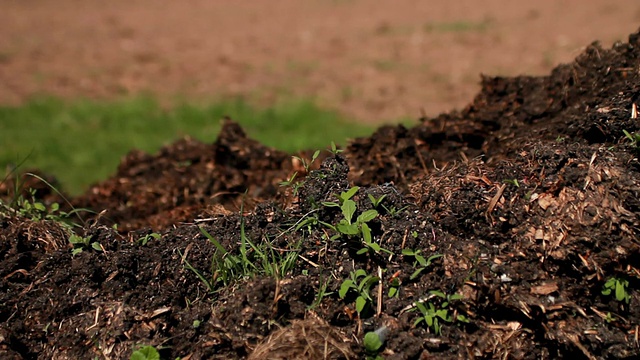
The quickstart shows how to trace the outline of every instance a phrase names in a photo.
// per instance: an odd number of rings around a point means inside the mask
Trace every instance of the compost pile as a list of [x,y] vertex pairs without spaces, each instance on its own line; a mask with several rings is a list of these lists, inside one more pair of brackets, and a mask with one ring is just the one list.
[[[70,219],[81,226],[68,228],[53,218],[37,219],[4,208],[0,227],[0,359],[126,359],[143,344],[155,347],[165,359],[216,359],[372,358],[399,359],[505,358],[630,359],[639,357],[640,293],[640,141],[636,104],[640,103],[640,33],[606,50],[594,42],[572,63],[559,66],[547,77],[482,77],[482,90],[467,108],[420,121],[415,127],[385,126],[370,137],[355,139],[342,151],[323,151],[311,164],[313,150],[297,154],[302,160],[248,139],[238,124],[226,118],[218,138],[211,145],[184,138],[153,155],[133,151],[122,161],[114,176],[69,201],[74,207],[94,210]],[[65,202],[47,187],[38,186],[34,196],[46,206]],[[382,347],[364,346],[364,335],[378,329],[384,333]],[[4,199],[14,196],[11,178],[3,183]],[[290,186],[280,186],[295,173],[299,174]]]

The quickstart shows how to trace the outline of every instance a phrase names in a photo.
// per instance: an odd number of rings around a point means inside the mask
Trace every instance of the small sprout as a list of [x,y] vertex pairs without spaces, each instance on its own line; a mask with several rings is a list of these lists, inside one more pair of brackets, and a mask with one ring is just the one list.
[[[452,301],[462,300],[463,296],[459,294],[447,295],[439,290],[433,290],[429,292],[430,294],[431,298],[440,298],[441,301],[424,303],[419,301],[415,303],[416,308],[422,316],[419,316],[414,322],[414,327],[423,323],[436,334],[441,334],[441,322],[443,321],[449,323],[453,322],[454,320],[453,316],[449,313],[450,309],[449,308]],[[455,320],[466,323],[470,322],[465,315],[457,314]],[[433,305],[439,302],[439,306]]]
[[67,241],[73,245],[72,254],[74,256],[82,252],[86,249],[92,249],[101,252],[104,250],[100,243],[96,241],[92,241],[92,236],[82,237],[75,234],[72,234]]
[[388,250],[384,249],[378,244],[374,242],[371,233],[371,229],[367,223],[378,216],[378,211],[374,209],[370,209],[361,213],[354,221],[353,218],[357,210],[355,201],[351,199],[360,188],[356,186],[336,196],[339,200],[340,204],[333,202],[324,202],[323,205],[330,207],[340,207],[343,217],[336,226],[327,223],[321,222],[339,234],[332,237],[332,241],[346,235],[346,237],[361,237],[364,247],[358,250],[357,254],[364,254],[370,251],[376,253],[381,251],[393,254]]
[[630,140],[632,145],[636,147],[640,147],[640,132],[638,133],[630,133],[626,130],[622,129],[624,130],[622,130],[625,135],[626,138]]
[[601,294],[609,296],[613,293],[617,301],[623,301],[627,304],[630,304],[631,297],[627,289],[629,284],[628,280],[622,278],[612,277],[605,283]]
[[514,185],[519,188],[519,183],[517,179],[506,179],[502,181],[505,183]]
[[608,313],[607,311],[605,318],[604,316],[604,321],[608,323],[609,324],[615,322],[616,320],[609,311]]
[[344,151],[345,150],[339,149],[338,149],[335,143],[332,140],[330,149],[328,151],[334,155],[334,156]]
[[393,217],[395,217],[408,208],[408,206],[403,207],[399,209],[398,210],[395,206],[391,206],[391,208],[386,207],[385,205],[381,205],[384,210],[390,215]]
[[200,327],[201,323],[201,321],[199,320],[194,320],[192,325],[194,329],[196,329]]
[[343,281],[338,292],[340,298],[344,299],[351,291],[357,295],[355,302],[357,312],[359,316],[371,304],[372,300],[370,293],[372,287],[379,281],[378,277],[371,275],[367,275],[366,270],[360,269],[350,272],[350,278]]
[[399,295],[399,290],[401,283],[398,277],[400,273],[400,271],[399,271],[391,277],[389,288],[388,295],[391,298],[400,296]]
[[368,197],[372,204],[374,208],[377,208],[384,199],[386,196],[386,194],[385,194],[378,198],[375,198],[373,195],[369,194],[368,193]]
[[414,262],[413,267],[417,268],[414,272],[410,277],[410,280],[414,280],[416,278],[428,267],[429,267],[434,260],[443,256],[442,254],[436,254],[431,256],[427,259],[424,258],[421,253],[421,250],[404,249],[402,251],[402,255],[414,258]]
[[312,303],[312,304],[308,306],[309,310],[313,309],[320,305],[320,304],[324,298],[325,297],[330,295],[334,293],[330,292],[326,292],[329,282],[329,280],[323,280],[321,276],[320,281],[320,285],[317,292],[316,297]]
[[146,235],[137,240],[137,242],[139,245],[144,246],[152,239],[153,239],[157,240],[161,238],[161,235],[157,233],[154,232]]

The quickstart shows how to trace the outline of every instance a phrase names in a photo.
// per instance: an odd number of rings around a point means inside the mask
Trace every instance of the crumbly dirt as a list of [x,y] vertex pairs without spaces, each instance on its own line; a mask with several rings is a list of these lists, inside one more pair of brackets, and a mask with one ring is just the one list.
[[187,3],[168,0],[115,0],[91,3],[75,0],[37,1],[4,1],[0,15],[0,103],[19,103],[34,95],[109,98],[145,92],[153,93],[168,101],[179,95],[192,101],[241,95],[266,106],[290,97],[313,98],[322,105],[337,109],[362,121],[376,122],[435,115],[467,105],[478,91],[479,74],[514,76],[522,74],[545,75],[557,64],[571,62],[591,40],[598,39],[608,46],[636,29],[640,15],[640,3],[627,0],[540,0],[523,3],[506,0],[430,0],[402,0],[371,2],[367,0],[292,0],[239,2],[232,0],[191,0]]
[[[85,224],[71,229],[50,220],[26,219],[5,209],[0,224],[0,358],[7,359],[127,358],[139,344],[154,345],[166,359],[291,358],[366,358],[363,334],[385,326],[388,332],[381,354],[386,359],[631,359],[640,357],[640,240],[640,150],[622,132],[640,133],[636,107],[640,99],[640,32],[608,49],[593,43],[571,63],[556,67],[548,76],[484,77],[481,92],[464,109],[421,120],[416,127],[386,126],[367,138],[354,139],[340,154],[323,153],[308,173],[301,162],[247,138],[237,124],[226,118],[217,141],[209,145],[185,138],[152,155],[132,151],[114,176],[69,201],[76,207],[92,209],[99,215],[84,214]],[[284,255],[294,242],[304,241],[292,272],[282,276],[258,276],[210,290],[194,269],[205,279],[213,279],[211,263],[221,255],[204,230],[232,255],[241,256],[242,233],[255,244],[270,243],[273,250]],[[337,224],[342,215],[339,209],[325,204],[354,185],[361,187],[354,197],[358,215],[374,207],[367,195],[382,199],[378,215],[368,223],[373,240],[391,253],[360,253],[361,241],[353,236],[329,240],[336,233],[322,223]],[[372,302],[358,318],[352,293],[341,300],[337,290],[355,268],[382,278],[371,292]],[[415,302],[446,308],[456,321],[442,322],[441,333],[416,322]],[[425,256],[442,255],[413,279],[414,260],[402,250],[420,250]],[[73,255],[66,239],[72,231],[101,246]],[[601,290],[613,278],[629,282],[619,299]],[[296,191],[278,185],[297,171],[304,182]],[[461,295],[447,305],[430,291]],[[395,280],[400,285],[396,298],[387,295]],[[4,199],[11,199],[13,186],[3,185]],[[63,201],[45,191],[44,202]],[[161,237],[139,241],[156,231]],[[317,298],[326,283],[326,296]]]

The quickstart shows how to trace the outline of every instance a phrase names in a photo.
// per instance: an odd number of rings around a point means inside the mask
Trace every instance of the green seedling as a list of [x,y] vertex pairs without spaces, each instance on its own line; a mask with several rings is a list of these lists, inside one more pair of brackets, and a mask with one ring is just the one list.
[[371,305],[372,299],[370,292],[372,287],[379,281],[378,277],[372,275],[368,275],[365,270],[361,269],[350,272],[350,278],[343,281],[339,290],[339,295],[340,299],[344,299],[348,294],[352,293],[357,296],[355,302],[356,310],[359,316],[360,316],[365,309]]
[[104,251],[102,245],[97,241],[92,241],[92,236],[82,237],[75,234],[72,234],[68,240],[73,246],[72,255],[76,255],[82,252],[86,249],[92,249],[100,252]]
[[403,249],[402,254],[403,256],[412,257],[414,258],[414,262],[413,267],[417,269],[415,270],[410,277],[410,280],[413,280],[419,276],[426,268],[430,266],[433,261],[443,256],[442,254],[437,254],[433,255],[426,259],[421,255],[421,250]]
[[288,179],[279,183],[280,187],[291,187],[293,192],[293,194],[295,197],[298,193],[303,184],[303,182],[299,181],[295,181],[296,178],[298,174],[297,172],[294,172]]
[[[295,180],[299,172],[294,172],[288,179],[279,183],[280,187],[291,187],[293,190],[293,195],[296,196],[304,183],[303,181],[295,181]],[[292,156],[301,162],[304,168],[306,173],[310,173],[310,167],[320,154],[320,150],[317,150],[312,156],[311,161],[307,162],[304,158],[297,156]]]
[[513,185],[519,188],[519,183],[517,179],[506,179],[502,182]]
[[[315,214],[308,214],[294,225],[295,229],[295,231],[299,231],[301,229],[306,227],[306,231],[311,235],[313,227],[317,226],[319,223],[318,215],[314,213]],[[315,210],[311,210],[314,211],[315,213]]]
[[390,215],[393,217],[395,217],[408,208],[408,206],[398,209],[394,206],[393,206],[390,208],[387,207],[383,205],[381,205],[384,210]]
[[602,294],[608,296],[613,293],[617,301],[622,302],[623,300],[626,304],[630,304],[631,297],[627,289],[629,284],[628,280],[621,278],[613,277],[607,280],[602,291]]
[[640,132],[634,133],[630,133],[626,130],[622,130],[625,135],[625,137],[631,141],[632,145],[636,147],[640,147]]
[[451,322],[451,318],[448,313],[448,309],[436,309],[433,303],[429,303],[425,304],[420,302],[415,303],[417,309],[419,310],[422,316],[418,317],[414,322],[414,328],[423,322],[424,322],[428,328],[432,329],[437,336],[441,333],[441,328],[440,321]]
[[329,280],[323,280],[321,276],[320,281],[320,285],[315,298],[313,302],[308,306],[308,310],[310,310],[314,309],[319,306],[323,299],[327,296],[331,295],[333,293],[325,291],[328,289]]
[[339,203],[331,202],[323,202],[323,206],[324,205],[328,207],[341,207],[344,203],[345,201],[349,200],[356,194],[359,189],[359,187],[358,186],[354,186],[348,190],[339,194],[336,194],[337,199],[338,197]]
[[161,238],[161,235],[157,233],[154,232],[146,235],[138,239],[137,242],[139,245],[144,246],[152,239],[153,239],[157,240]]
[[[429,298],[439,298],[443,300],[438,307],[432,302],[425,303],[421,301],[416,302],[414,310],[417,309],[421,315],[414,322],[413,327],[417,326],[423,323],[437,335],[441,334],[441,321],[449,323],[453,322],[454,318],[450,313],[449,306],[451,302],[462,299],[462,295],[459,294],[447,295],[440,291],[434,290],[429,292],[430,294]],[[463,315],[456,315],[455,320],[462,322],[469,323],[468,319]]]
[[336,155],[343,152],[345,150],[339,149],[338,149],[335,143],[332,140],[330,149],[328,149],[329,152],[335,156]]
[[369,194],[368,193],[368,197],[372,204],[374,208],[377,208],[379,206],[386,196],[386,194],[385,194],[378,198],[375,198],[373,195]]
[[609,324],[614,323],[616,320],[610,312],[607,312],[603,320]]
[[357,254],[363,254],[370,251],[376,253],[382,251],[391,254],[391,252],[383,248],[378,244],[374,242],[371,234],[371,230],[367,223],[378,216],[378,211],[374,209],[367,210],[360,214],[354,221],[353,218],[356,212],[356,203],[351,199],[360,188],[356,186],[338,195],[340,204],[333,202],[328,202],[322,203],[326,206],[333,207],[340,207],[343,217],[338,224],[334,226],[330,224],[322,222],[322,223],[338,233],[331,239],[334,240],[343,236],[352,237],[358,237],[362,239],[364,247],[358,250]]
[[310,167],[315,161],[318,157],[320,153],[320,150],[317,150],[312,156],[312,157],[311,161],[307,162],[304,158],[298,156],[294,156],[292,157],[300,161],[304,168],[307,173],[310,171]]
[[160,360],[160,355],[158,351],[152,346],[144,346],[134,351],[130,357],[130,360]]
[[389,287],[388,296],[391,298],[397,297],[399,296],[399,292],[400,286],[401,285],[400,280],[396,277],[391,280]]
[[[68,228],[75,226],[81,226],[69,220],[72,216],[76,216],[81,224],[85,225],[84,219],[80,216],[80,212],[96,213],[90,210],[82,208],[75,208],[60,191],[45,179],[33,173],[25,173],[26,176],[32,177],[40,181],[49,187],[53,191],[59,195],[68,205],[72,210],[68,212],[61,211],[59,203],[54,203],[50,205],[49,209],[42,203],[35,200],[35,189],[29,189],[30,199],[26,199],[21,195],[17,196],[9,206],[0,203],[3,207],[16,209],[21,216],[29,218],[34,221],[45,220],[49,220],[57,222]],[[21,187],[17,180],[15,186],[14,193],[19,195]],[[7,176],[11,175],[16,170],[12,170]],[[6,177],[2,182],[6,181]]]

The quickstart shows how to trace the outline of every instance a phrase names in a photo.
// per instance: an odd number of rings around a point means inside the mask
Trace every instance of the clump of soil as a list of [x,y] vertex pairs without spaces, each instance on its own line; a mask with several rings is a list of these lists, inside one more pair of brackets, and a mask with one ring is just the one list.
[[[369,138],[356,139],[340,154],[325,153],[308,172],[290,156],[248,139],[238,125],[227,119],[215,144],[207,145],[185,138],[153,155],[133,151],[121,164],[116,175],[70,201],[74,206],[106,211],[76,230],[49,219],[33,221],[7,209],[0,223],[0,356],[7,359],[64,358],[127,358],[139,344],[155,346],[165,358],[365,358],[364,333],[385,327],[389,330],[380,354],[388,359],[515,358],[631,359],[640,356],[639,336],[640,316],[640,200],[639,146],[624,135],[640,132],[636,109],[640,94],[640,35],[636,33],[607,51],[594,43],[573,63],[560,66],[547,77],[484,78],[482,91],[466,109],[422,121],[414,127],[382,127]],[[246,256],[247,242],[269,245],[273,255],[286,256],[294,244],[300,244],[295,264],[284,273],[248,277],[225,286],[211,263]],[[377,214],[362,221],[381,250],[363,244],[364,233],[340,235],[332,226],[344,219],[345,194],[354,186],[361,187],[348,199],[355,204],[355,216]],[[369,298],[358,317],[356,293],[341,294],[340,287],[358,271],[381,279],[367,288]],[[74,256],[66,240],[72,230],[85,239],[88,246]],[[297,170],[304,180],[297,189],[277,186]],[[426,313],[422,322],[418,304],[439,314],[437,327]],[[417,254],[431,259],[431,264],[421,264]]]

